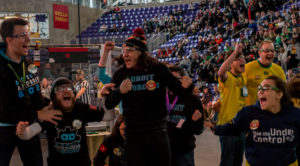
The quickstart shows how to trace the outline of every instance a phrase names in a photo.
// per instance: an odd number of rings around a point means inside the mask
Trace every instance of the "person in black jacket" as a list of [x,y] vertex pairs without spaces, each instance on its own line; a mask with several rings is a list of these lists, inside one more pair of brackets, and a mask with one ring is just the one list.
[[[195,142],[196,140],[194,135],[200,135],[203,131],[203,123],[204,119],[202,115],[203,113],[202,105],[198,96],[191,94],[185,97],[176,96],[171,92],[167,90],[166,97],[167,109],[169,114],[168,123],[168,133],[170,141],[171,150],[172,166],[195,166],[194,159],[194,149],[196,146]],[[170,66],[169,68],[174,76],[180,80],[185,75],[183,69],[177,66]]]
[[125,126],[124,119],[123,115],[120,115],[117,120],[115,124],[111,135],[105,138],[103,142],[100,146],[95,157],[94,158],[94,166],[104,166],[105,164],[105,160],[108,156],[109,158],[109,166],[128,166],[127,161],[125,155]]
[[103,117],[104,113],[103,109],[100,109],[95,106],[90,105],[78,102],[75,99],[75,90],[73,86],[71,81],[64,77],[60,77],[53,82],[51,89],[50,98],[53,103],[53,107],[62,111],[62,120],[56,125],[46,122],[39,123],[35,123],[29,126],[27,122],[22,121],[18,123],[16,133],[20,138],[25,140],[30,139],[33,135],[37,134],[43,129],[47,131],[48,145],[49,156],[48,159],[48,166],[64,166],[68,165],[77,166],[90,166],[91,164],[88,150],[85,126],[87,122],[96,121],[100,121]]
[[125,152],[127,156],[128,164],[131,166],[154,166],[170,166],[170,152],[169,141],[166,129],[167,128],[166,119],[167,112],[165,102],[166,87],[176,94],[185,95],[192,93],[193,87],[191,79],[185,76],[182,83],[172,75],[166,66],[150,57],[148,54],[145,35],[142,29],[138,28],[134,30],[134,31],[132,36],[127,39],[123,48],[123,55],[124,65],[115,72],[112,79],[112,83],[114,83],[116,88],[109,93],[106,97],[105,105],[107,109],[113,109],[122,99],[123,114],[125,119],[126,129],[126,147]]
[[57,110],[47,111],[50,109],[43,100],[41,93],[41,88],[39,84],[39,79],[37,75],[37,67],[32,64],[26,57],[28,54],[28,48],[30,41],[30,34],[27,26],[28,22],[20,18],[5,19],[1,24],[0,33],[4,42],[0,44],[0,123],[0,166],[8,166],[15,147],[18,147],[19,153],[22,161],[25,166],[43,166],[43,161],[40,144],[39,136],[36,136],[27,141],[20,140],[15,134],[16,128],[16,124],[20,121],[28,121],[30,124],[36,121],[41,120],[50,122],[54,124],[58,124],[55,120],[60,120],[61,111]]

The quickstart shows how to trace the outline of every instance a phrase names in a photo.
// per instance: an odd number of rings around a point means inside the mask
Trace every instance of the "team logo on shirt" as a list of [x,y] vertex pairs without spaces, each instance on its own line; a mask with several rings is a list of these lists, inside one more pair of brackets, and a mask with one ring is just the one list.
[[99,150],[104,153],[108,150],[107,149],[104,144],[102,144],[99,149]]
[[120,149],[118,148],[114,148],[113,151],[114,155],[115,155],[119,157],[123,154],[122,153]]
[[260,75],[255,75],[255,80],[259,80],[261,78]]
[[37,73],[37,66],[33,65],[35,64],[30,64],[28,67],[28,71],[33,74]]
[[77,129],[77,130],[81,128],[82,126],[82,122],[80,120],[76,119],[72,122],[72,124],[73,128]]
[[146,82],[146,88],[147,90],[151,90],[151,91],[155,89],[156,87],[156,82],[152,80],[150,80]]
[[256,130],[259,126],[259,121],[255,119],[256,120],[252,120],[250,124],[250,129],[252,130]]

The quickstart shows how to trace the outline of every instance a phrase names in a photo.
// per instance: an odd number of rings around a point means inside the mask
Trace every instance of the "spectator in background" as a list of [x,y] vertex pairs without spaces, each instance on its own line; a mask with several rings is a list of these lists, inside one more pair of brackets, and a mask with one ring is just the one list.
[[108,28],[106,24],[102,24],[99,30],[99,32],[107,32]]
[[76,101],[78,101],[86,104],[90,104],[90,88],[89,84],[87,80],[85,80],[84,75],[84,71],[80,69],[79,68],[76,72],[76,82],[75,86],[76,94]]
[[48,79],[47,78],[43,78],[41,84],[41,92],[42,96],[48,99],[50,99],[50,91],[51,87],[49,83],[48,84]]
[[129,30],[128,29],[125,23],[122,23],[120,30],[120,31],[124,32]]
[[116,25],[117,24],[113,24],[109,31],[110,32],[118,32],[118,29]]

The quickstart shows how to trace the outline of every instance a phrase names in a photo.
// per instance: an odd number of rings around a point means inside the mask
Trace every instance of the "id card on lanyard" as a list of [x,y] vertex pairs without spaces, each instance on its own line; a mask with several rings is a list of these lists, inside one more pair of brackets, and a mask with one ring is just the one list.
[[[170,114],[175,105],[178,100],[178,96],[177,95],[173,101],[172,105],[170,105],[169,97],[168,93],[168,89],[166,92],[166,104],[168,113],[168,117],[167,119],[169,122],[170,118]],[[180,120],[176,126],[176,128],[181,128],[185,120],[184,119],[180,119]]]

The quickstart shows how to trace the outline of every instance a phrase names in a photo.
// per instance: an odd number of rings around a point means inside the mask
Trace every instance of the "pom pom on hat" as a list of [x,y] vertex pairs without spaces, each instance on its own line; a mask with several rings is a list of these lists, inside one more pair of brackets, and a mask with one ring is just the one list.
[[147,51],[148,51],[146,38],[144,32],[142,28],[137,28],[133,30],[133,34],[127,39],[125,43],[130,46],[136,46],[142,50]]

